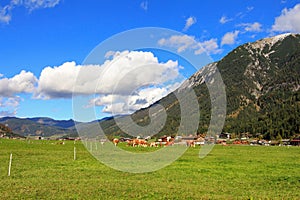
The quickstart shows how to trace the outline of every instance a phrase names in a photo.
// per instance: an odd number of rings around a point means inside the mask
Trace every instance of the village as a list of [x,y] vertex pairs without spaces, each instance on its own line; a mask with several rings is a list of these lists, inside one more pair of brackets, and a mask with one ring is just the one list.
[[[117,137],[109,139],[107,138],[97,140],[102,144],[107,142],[111,142],[116,146],[120,143],[125,143],[129,146],[138,147],[157,147],[177,145],[185,145],[190,147],[201,146],[207,144],[217,144],[225,146],[232,145],[271,146],[300,146],[300,135],[296,135],[296,136],[290,139],[270,140],[259,138],[254,138],[250,137],[246,134],[242,134],[242,137],[238,138],[232,138],[230,133],[223,133],[215,135],[217,137],[206,137],[205,134],[198,135],[180,136],[169,136],[165,135],[157,138],[149,136],[145,137],[141,137],[139,136],[135,138],[123,137]],[[30,136],[26,137],[14,134],[8,134],[2,131],[0,133],[0,138],[10,139],[29,140],[44,140],[63,141],[67,141],[96,140],[94,139],[78,137],[62,137],[54,138],[39,136]]]

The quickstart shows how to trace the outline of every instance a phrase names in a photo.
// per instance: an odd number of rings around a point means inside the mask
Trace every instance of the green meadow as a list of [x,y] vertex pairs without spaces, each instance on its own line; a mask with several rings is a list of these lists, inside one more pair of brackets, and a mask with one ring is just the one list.
[[[57,141],[29,141],[0,139],[0,199],[125,199],[300,199],[300,147],[283,147],[247,146],[224,146],[216,145],[209,155],[202,159],[198,157],[199,147],[188,149],[183,156],[170,165],[160,170],[151,173],[131,174],[114,170],[97,161],[85,148],[80,142],[76,142],[77,160],[73,160],[73,153],[74,145],[73,141],[67,141],[65,145],[57,144]],[[128,147],[124,144],[119,144],[125,149],[132,151],[153,151],[153,149]],[[10,153],[13,154],[11,170],[12,175],[8,176],[8,169]]]

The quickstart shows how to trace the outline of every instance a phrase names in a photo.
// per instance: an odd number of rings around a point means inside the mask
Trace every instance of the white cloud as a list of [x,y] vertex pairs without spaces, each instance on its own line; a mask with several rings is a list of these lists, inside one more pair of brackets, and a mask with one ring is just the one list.
[[23,70],[18,74],[11,78],[5,78],[5,77],[0,79],[0,115],[1,117],[6,116],[15,116],[17,112],[17,110],[21,100],[23,100],[16,94],[25,93],[33,93],[38,80],[37,79],[31,72],[27,72]]
[[132,51],[123,51],[121,52],[109,52],[110,60],[106,60],[102,65],[78,65],[74,62],[66,62],[59,66],[49,67],[45,67],[42,71],[38,80],[31,72],[22,71],[18,74],[11,78],[4,78],[0,79],[0,107],[3,108],[0,112],[6,115],[13,115],[16,113],[20,100],[16,94],[21,93],[32,93],[34,98],[43,99],[70,98],[74,95],[97,95],[98,99],[93,99],[89,102],[89,106],[104,106],[103,112],[115,112],[115,114],[130,113],[136,110],[150,105],[178,87],[183,77],[179,77],[179,70],[183,68],[175,61],[169,60],[165,62],[159,62],[152,52]]
[[12,12],[14,8],[20,6],[24,7],[30,11],[30,12],[37,9],[44,8],[50,8],[54,7],[59,4],[60,0],[11,0],[8,4],[2,7],[0,5],[0,22],[9,24],[8,23],[11,21],[12,17]]
[[261,32],[262,30],[262,25],[260,23],[256,22],[252,23],[244,23],[237,25],[245,28],[243,29],[247,32]]
[[140,87],[151,84],[163,84],[164,82],[176,79],[179,73],[179,67],[177,61],[172,61],[170,60],[164,63],[160,63],[156,57],[151,52],[133,51],[125,51],[121,52],[116,52],[112,59],[113,60],[107,60],[103,65],[78,65],[74,62],[69,62],[57,67],[47,67],[43,70],[39,79],[39,84],[36,97],[45,99],[54,98],[68,98],[72,96],[72,93],[76,95],[85,94],[102,94],[104,95],[114,93],[114,94],[127,95],[131,94],[134,90]]
[[117,53],[114,51],[109,51],[107,52],[106,53],[104,57],[105,59],[109,59]]
[[22,5],[24,6],[31,11],[36,9],[45,8],[50,8],[54,7],[59,4],[60,0],[25,0]]
[[108,95],[104,95],[90,100],[89,105],[92,106],[94,105],[99,106],[103,106],[103,108],[102,112],[118,114],[128,114],[140,109],[143,108],[147,107],[154,103],[176,89],[179,85],[179,83],[176,84],[167,86],[168,87],[150,87],[143,89],[140,90],[133,95],[114,95],[112,94]]
[[0,22],[5,23],[9,24],[8,23],[10,22],[11,18],[11,12],[17,4],[16,3],[18,2],[12,1],[11,0],[10,4],[6,5],[2,7],[0,5]]
[[230,19],[225,16],[222,16],[219,21],[221,24],[224,24],[228,22],[233,20],[234,19]]
[[13,116],[15,116],[17,114],[17,110],[21,100],[22,100],[19,96],[16,96],[12,97],[0,97],[0,117]]
[[294,8],[288,9],[286,8],[282,10],[281,15],[275,18],[275,21],[272,27],[272,31],[279,32],[300,32],[300,4],[298,4],[293,7]]
[[247,9],[248,12],[250,12],[255,8],[252,6],[248,6]]
[[1,119],[3,117],[12,117],[16,115],[17,114],[16,111],[8,111],[4,110],[6,111],[0,111],[0,115]]
[[[178,87],[180,81],[179,70],[183,68],[175,61],[169,60],[165,62],[159,62],[152,52],[130,51],[115,52],[111,51],[105,55],[112,59],[106,61],[101,65],[78,65],[74,62],[66,62],[59,66],[49,67],[45,67],[42,71],[38,80],[31,72],[23,71],[11,78],[6,78],[0,73],[0,107],[5,108],[1,113],[8,115],[9,114],[14,115],[21,99],[16,95],[22,93],[32,93],[34,98],[43,99],[70,98],[74,95],[91,95],[95,94],[101,96],[96,100],[91,100],[90,105],[103,105],[105,112],[110,112],[115,108],[117,113],[127,113],[149,105],[158,100],[171,91]],[[107,103],[111,101],[110,97],[115,97],[112,106]]]
[[[35,98],[45,99],[60,98],[71,98],[73,93],[74,86],[77,85],[76,90],[73,94],[91,94],[95,93],[95,85],[99,76],[101,69],[100,65],[87,65],[83,66],[78,64],[77,66],[75,62],[66,62],[60,66],[50,67],[50,66],[43,69],[39,78],[38,86],[37,90],[35,94]],[[82,75],[78,76],[80,72]]]
[[210,54],[217,54],[222,52],[221,48],[220,50],[217,42],[217,39],[213,38],[214,39],[207,40],[203,42],[202,42],[199,44],[203,47],[195,51],[195,54],[198,55],[203,53],[206,52]]
[[0,107],[17,107],[19,104],[21,100],[22,99],[18,96],[14,96],[16,97],[0,97]]
[[163,38],[158,41],[158,44],[162,46],[166,46],[174,48],[176,48],[178,53],[182,52],[188,49],[194,49],[198,47],[197,42],[194,37],[195,36],[181,35],[174,35],[169,38]]
[[37,79],[33,74],[33,73],[22,70],[20,73],[11,78],[4,78],[0,79],[0,96],[3,97],[10,97],[16,94],[21,93],[30,93],[34,92],[35,88],[35,86],[38,80]]
[[231,32],[227,32],[222,38],[221,45],[227,45],[225,44],[230,45],[236,43],[236,40],[238,36],[239,32],[240,31],[235,30],[237,31]]
[[191,26],[197,22],[196,18],[191,16],[192,17],[189,17],[186,21],[185,28],[184,26],[183,31],[187,31]]
[[140,6],[143,10],[147,11],[148,9],[148,1],[144,1],[142,2],[141,2]]
[[201,54],[205,52],[209,54],[216,54],[221,52],[217,43],[217,39],[211,39],[206,41],[200,42],[196,41],[196,40],[194,36],[184,35],[174,35],[168,38],[163,38],[158,41],[158,44],[162,46],[167,46],[172,48],[176,48],[178,53],[180,53],[189,50],[193,50],[194,54],[197,55]]

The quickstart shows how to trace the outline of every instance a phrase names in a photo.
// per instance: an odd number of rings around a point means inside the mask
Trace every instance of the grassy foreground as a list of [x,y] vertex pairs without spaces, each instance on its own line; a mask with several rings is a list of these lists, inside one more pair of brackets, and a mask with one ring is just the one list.
[[[76,143],[77,153],[77,160],[73,161],[73,142],[68,142],[64,145],[60,145],[55,141],[22,141],[1,139],[0,144],[0,199],[300,199],[300,147],[273,147],[251,146],[215,146],[211,153],[203,159],[198,158],[199,147],[191,148],[179,159],[167,167],[155,172],[140,174],[133,174],[116,171],[105,166],[93,158],[81,143]],[[11,176],[7,177],[10,152],[13,153]],[[135,151],[140,151],[137,147]]]

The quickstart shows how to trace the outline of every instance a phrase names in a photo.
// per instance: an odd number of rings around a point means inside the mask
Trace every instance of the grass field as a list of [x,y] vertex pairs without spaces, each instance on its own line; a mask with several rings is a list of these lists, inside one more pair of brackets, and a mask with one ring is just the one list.
[[[209,155],[203,159],[198,159],[199,147],[188,149],[182,157],[167,167],[155,172],[138,174],[133,174],[116,171],[105,166],[92,157],[80,142],[76,143],[77,155],[77,160],[73,161],[73,142],[68,142],[64,145],[57,145],[55,141],[24,141],[1,139],[0,144],[0,199],[132,199],[300,199],[300,147],[233,146],[215,146]],[[7,177],[10,152],[13,154],[11,176]],[[125,146],[122,148],[134,148]],[[140,151],[136,147],[134,151]]]

